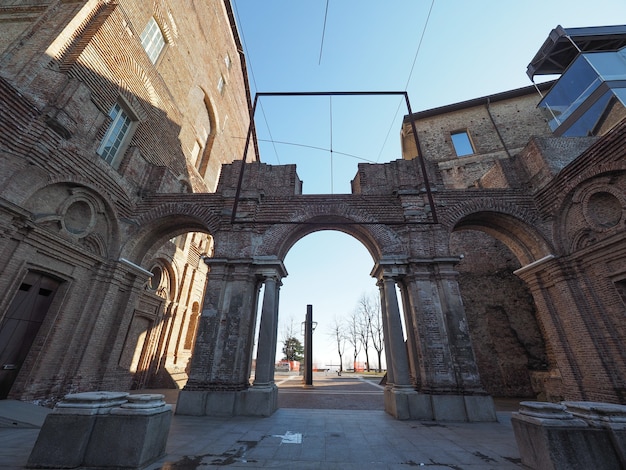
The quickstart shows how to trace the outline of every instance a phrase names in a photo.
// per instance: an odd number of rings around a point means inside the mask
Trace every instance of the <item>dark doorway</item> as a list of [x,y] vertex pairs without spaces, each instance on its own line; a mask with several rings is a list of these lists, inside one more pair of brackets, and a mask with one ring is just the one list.
[[55,280],[38,273],[29,272],[21,284],[0,326],[0,400],[7,397],[44,319],[60,283]]

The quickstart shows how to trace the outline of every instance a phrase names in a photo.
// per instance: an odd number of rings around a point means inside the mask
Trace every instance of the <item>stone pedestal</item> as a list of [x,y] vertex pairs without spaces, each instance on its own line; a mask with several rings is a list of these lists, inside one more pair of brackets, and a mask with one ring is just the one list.
[[612,443],[621,468],[626,468],[626,406],[622,405],[605,403],[591,402],[580,402],[568,401],[562,403],[573,416],[583,419],[590,427],[603,429],[607,432]]
[[166,443],[171,421],[171,405],[166,405],[163,400],[164,396],[159,394],[138,394],[128,396],[128,402],[112,409],[109,414],[101,416],[95,423],[85,455],[84,466],[92,467],[140,468],[162,457],[165,453]]
[[563,404],[535,402],[522,402],[518,413],[512,413],[512,425],[523,464],[531,469],[552,470],[595,469],[622,469],[608,433],[604,429],[590,427],[586,421],[570,413]]
[[86,467],[109,468],[141,468],[163,456],[171,419],[171,406],[165,404],[163,395],[151,394],[135,395],[119,392],[86,392],[66,396],[47,417],[29,458],[27,466],[38,468],[65,468]]
[[434,395],[420,393],[414,390],[403,390],[389,387],[385,391],[385,411],[400,420],[423,420],[467,422],[496,422],[497,418],[492,397],[487,395]]
[[254,386],[245,390],[237,391],[199,391],[181,390],[178,399],[176,410],[176,414],[181,415],[226,417],[239,416],[251,416],[268,417],[278,409],[278,390],[276,384],[269,384],[265,386]]

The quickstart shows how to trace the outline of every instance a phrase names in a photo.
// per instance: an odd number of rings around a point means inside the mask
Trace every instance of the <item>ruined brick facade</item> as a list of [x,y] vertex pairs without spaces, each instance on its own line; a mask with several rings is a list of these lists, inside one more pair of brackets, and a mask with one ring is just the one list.
[[[340,230],[357,238],[371,254],[381,294],[389,375],[384,408],[397,418],[483,420],[495,419],[487,394],[625,402],[624,308],[626,293],[626,246],[624,240],[626,123],[597,138],[554,138],[537,110],[535,89],[517,90],[412,116],[427,174],[423,173],[408,117],[402,129],[404,159],[378,165],[360,164],[349,195],[303,195],[295,166],[270,166],[256,161],[251,148],[242,165],[250,105],[241,50],[229,2],[157,2],[56,1],[23,7],[7,4],[0,11],[6,30],[0,42],[0,253],[0,343],[9,345],[19,327],[33,344],[11,349],[18,361],[2,364],[3,395],[18,398],[54,398],[70,391],[157,386],[183,386],[176,412],[192,414],[269,414],[276,409],[276,388],[273,379],[280,280],[287,274],[282,262],[292,245],[316,230]],[[129,131],[107,161],[107,139],[120,116],[126,116]],[[165,47],[151,60],[141,44],[145,32],[159,30]],[[473,147],[468,156],[456,157],[450,134],[464,134]],[[255,325],[260,324],[255,376],[250,384]],[[36,332],[23,326],[38,323]]]
[[[555,138],[535,106],[541,98],[533,86],[420,113],[413,115],[422,154],[435,168],[442,189],[465,189],[461,212],[451,224],[450,251],[459,257],[459,281],[481,378],[486,389],[495,396],[526,396],[552,400],[568,398],[624,402],[624,357],[620,348],[624,335],[621,319],[624,313],[621,249],[624,221],[623,173],[624,147],[624,123],[600,137]],[[450,135],[460,129],[471,136],[474,152],[468,156],[457,156]],[[407,117],[403,128],[404,158],[414,158],[417,153],[411,139],[413,130]],[[515,195],[529,197],[529,205],[516,214],[510,212],[506,199]],[[549,89],[549,83],[541,86],[544,92]]]
[[[217,0],[207,2],[75,1],[48,0],[20,6],[19,2],[0,2],[2,29],[0,43],[0,188],[2,239],[0,318],[5,327],[1,342],[9,343],[10,330],[19,324],[19,306],[43,301],[23,293],[49,282],[52,303],[43,309],[40,329],[26,335],[33,344],[7,359],[2,395],[25,398],[57,397],[74,390],[113,389],[148,386],[182,386],[185,382],[209,269],[201,258],[211,255],[213,247],[207,227],[199,223],[185,224],[176,215],[164,220],[138,245],[133,211],[151,193],[183,194],[215,191],[221,165],[242,157],[248,125],[248,95],[243,58],[229,3]],[[112,123],[111,110],[116,103],[131,117],[130,132],[115,157],[105,162],[100,146]],[[151,19],[157,24],[165,46],[152,63],[141,42],[142,33]]]

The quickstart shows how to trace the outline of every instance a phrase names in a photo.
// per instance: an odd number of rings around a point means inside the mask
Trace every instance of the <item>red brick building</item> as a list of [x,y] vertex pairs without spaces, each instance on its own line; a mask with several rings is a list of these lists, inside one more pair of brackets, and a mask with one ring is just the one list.
[[200,260],[212,252],[212,239],[201,224],[184,225],[177,217],[164,220],[140,241],[130,213],[147,196],[158,193],[181,194],[214,192],[222,164],[242,158],[248,123],[249,95],[244,61],[229,2],[217,0],[202,3],[201,10],[194,2],[88,1],[69,2],[50,0],[24,5],[14,2],[0,8],[0,166],[1,235],[0,294],[0,396],[28,398],[56,397],[73,390],[116,389],[154,385],[184,384],[206,282],[207,266]]

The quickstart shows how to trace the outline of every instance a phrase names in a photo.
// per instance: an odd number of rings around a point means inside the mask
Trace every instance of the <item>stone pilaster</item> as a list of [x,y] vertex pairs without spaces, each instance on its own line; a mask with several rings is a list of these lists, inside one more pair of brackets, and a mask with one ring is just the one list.
[[196,415],[233,415],[236,405],[238,392],[248,390],[258,291],[258,281],[251,260],[206,259],[210,272],[201,316],[199,322],[194,352],[191,363],[189,379],[178,400],[177,413]]

